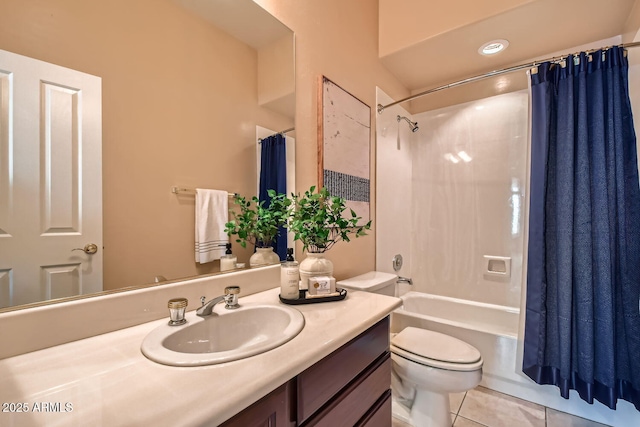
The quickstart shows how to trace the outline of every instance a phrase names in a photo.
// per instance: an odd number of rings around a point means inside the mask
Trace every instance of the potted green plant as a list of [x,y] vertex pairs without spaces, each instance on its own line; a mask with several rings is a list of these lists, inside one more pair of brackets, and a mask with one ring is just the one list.
[[351,237],[358,237],[366,235],[366,231],[370,229],[371,221],[363,225],[357,225],[361,219],[351,208],[346,216],[347,207],[345,199],[339,197],[331,196],[325,187],[315,192],[316,187],[312,186],[303,196],[294,195],[289,220],[288,227],[294,234],[294,239],[302,241],[303,251],[307,251],[307,258],[300,263],[299,269],[303,287],[308,284],[308,277],[324,275],[332,276],[333,268],[332,262],[324,257],[324,253],[330,249],[339,241],[349,242]]
[[239,207],[239,212],[231,211],[233,219],[225,224],[225,231],[229,236],[236,235],[236,240],[242,247],[246,247],[248,243],[255,246],[256,251],[251,257],[249,261],[250,266],[280,263],[278,255],[272,250],[272,244],[278,236],[279,229],[287,223],[289,213],[288,209],[292,201],[284,195],[273,190],[268,190],[270,201],[267,207],[265,200],[261,201],[255,196],[250,199],[240,195],[235,196],[234,201]]

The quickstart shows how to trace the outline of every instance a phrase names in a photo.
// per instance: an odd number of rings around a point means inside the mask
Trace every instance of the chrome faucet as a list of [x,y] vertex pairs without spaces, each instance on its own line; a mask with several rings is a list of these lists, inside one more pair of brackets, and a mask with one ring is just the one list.
[[202,296],[201,299],[202,306],[196,310],[196,316],[204,317],[212,315],[214,306],[218,303],[224,300],[226,309],[235,309],[241,307],[238,303],[238,295],[240,292],[240,286],[231,286],[225,288],[225,294],[221,296],[214,298],[205,304],[206,297]]
[[401,277],[403,276],[398,276],[397,283],[406,283],[410,285],[413,285],[413,282],[411,278]]

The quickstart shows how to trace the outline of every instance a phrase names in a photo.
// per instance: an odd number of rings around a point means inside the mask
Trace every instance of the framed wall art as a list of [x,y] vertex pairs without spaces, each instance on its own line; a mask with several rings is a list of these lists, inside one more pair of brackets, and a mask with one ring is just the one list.
[[355,211],[362,219],[360,225],[369,221],[370,215],[370,150],[371,112],[370,107],[324,76],[320,76],[318,87],[318,187],[326,187],[331,195],[344,198],[347,206]]

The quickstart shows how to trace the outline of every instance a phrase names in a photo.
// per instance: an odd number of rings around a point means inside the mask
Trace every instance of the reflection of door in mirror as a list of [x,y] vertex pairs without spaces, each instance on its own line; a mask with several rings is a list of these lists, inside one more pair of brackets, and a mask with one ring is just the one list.
[[102,189],[101,166],[101,78],[8,52],[0,50],[0,308],[45,300],[91,293],[102,290]]

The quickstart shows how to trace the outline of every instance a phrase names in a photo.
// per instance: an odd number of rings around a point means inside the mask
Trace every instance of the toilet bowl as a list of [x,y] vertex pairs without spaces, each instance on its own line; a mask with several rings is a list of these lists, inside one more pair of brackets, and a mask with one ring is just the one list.
[[[393,416],[416,427],[440,427],[451,426],[449,393],[464,392],[477,386],[481,382],[483,361],[479,350],[463,341],[438,332],[412,327],[408,327],[391,337]],[[370,272],[353,278],[340,281],[336,284],[341,288],[370,292],[387,295],[399,295],[396,289],[397,275],[380,272]]]
[[479,351],[472,346],[462,341],[444,334],[419,328],[407,327],[391,339],[392,369],[395,377],[391,387],[396,393],[396,416],[417,427],[442,427],[451,425],[449,398],[449,393],[463,392],[478,386],[482,377],[482,359]]

